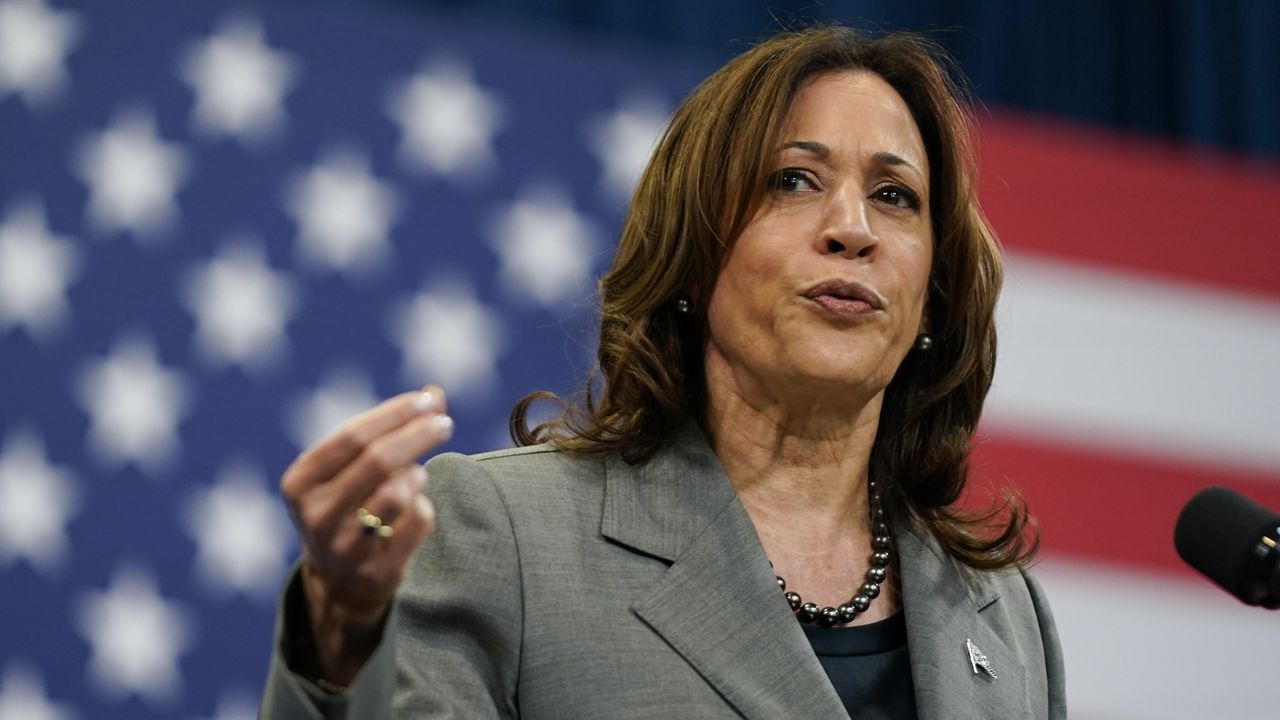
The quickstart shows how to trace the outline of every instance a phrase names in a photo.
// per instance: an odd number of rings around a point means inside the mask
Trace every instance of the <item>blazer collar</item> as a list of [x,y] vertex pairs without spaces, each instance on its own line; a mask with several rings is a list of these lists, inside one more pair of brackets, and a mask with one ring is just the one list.
[[607,463],[602,534],[614,541],[672,563],[665,574],[633,602],[632,610],[681,655],[744,717],[763,720],[782,717],[847,718],[843,706],[779,591],[755,529],[698,426],[688,422],[672,442],[648,462],[634,467],[614,458]]
[[[988,572],[978,572],[964,566],[946,554],[933,538],[914,522],[898,520],[895,524],[895,544],[897,551],[913,678],[919,720],[949,720],[958,718],[1027,717],[1031,704],[1022,656],[1007,645],[1002,637],[1010,624],[999,601],[999,589]],[[966,642],[970,642],[987,657],[997,677],[993,678],[972,666]]]
[[[656,583],[635,599],[632,610],[695,668],[735,709],[747,718],[807,717],[844,719],[848,715],[778,588],[753,524],[697,425],[688,421],[669,444],[646,463],[632,466],[613,456],[607,461],[605,498],[601,530],[608,539],[672,564]],[[1000,609],[998,588],[985,573],[971,571],[947,556],[929,534],[907,518],[897,518],[894,529],[918,713],[921,720],[1022,716],[1029,706],[1023,667],[998,630],[1008,624]],[[989,658],[999,678],[973,674],[965,642],[969,639]]]
[[606,487],[601,532],[605,537],[644,553],[673,562],[737,497],[719,462],[696,423],[687,420],[668,444],[646,463],[631,466],[614,454],[606,462]]

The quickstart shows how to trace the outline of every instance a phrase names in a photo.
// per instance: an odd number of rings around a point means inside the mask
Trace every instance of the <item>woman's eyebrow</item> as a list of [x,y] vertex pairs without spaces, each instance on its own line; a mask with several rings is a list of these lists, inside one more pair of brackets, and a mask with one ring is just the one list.
[[[800,149],[811,153],[823,160],[828,159],[831,153],[830,148],[821,142],[806,140],[796,140],[783,143],[779,148],[779,152],[792,148]],[[924,174],[916,165],[899,155],[885,150],[874,154],[871,159],[875,164],[905,167],[913,171],[924,180]]]
[[873,162],[883,165],[899,166],[908,168],[916,173],[923,181],[924,177],[923,172],[911,162],[900,156],[894,153],[883,151],[875,153],[872,157]]
[[815,141],[798,140],[785,142],[779,149],[779,152],[786,149],[793,148],[801,149],[809,152],[825,160],[830,154],[830,150],[825,144]]

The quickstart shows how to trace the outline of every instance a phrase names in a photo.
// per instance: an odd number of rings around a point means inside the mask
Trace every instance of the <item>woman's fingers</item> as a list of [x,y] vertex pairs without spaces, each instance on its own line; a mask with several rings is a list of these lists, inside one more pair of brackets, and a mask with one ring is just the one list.
[[418,546],[435,528],[435,509],[424,494],[418,493],[398,515],[394,523],[382,525],[393,530],[385,536],[377,534],[367,535],[362,539],[365,543],[364,559],[368,566],[369,574],[388,584],[393,591],[402,580],[410,557]]
[[350,420],[325,439],[303,452],[285,472],[281,482],[282,492],[291,502],[315,486],[330,479],[385,434],[426,415],[446,413],[447,409],[446,399],[442,389],[429,385],[424,391],[404,393],[388,400]]
[[386,540],[386,546],[383,550],[389,563],[398,569],[394,582],[397,587],[402,580],[408,565],[409,558],[421,542],[435,530],[435,510],[425,494],[417,494],[409,507],[397,517],[397,521],[393,526],[394,534]]
[[329,481],[313,488],[300,508],[305,524],[321,536],[329,536],[390,477],[437,445],[448,439],[452,432],[452,420],[445,415],[429,414],[413,420],[387,433],[371,442]]
[[385,480],[352,511],[349,517],[342,519],[340,526],[336,529],[332,543],[335,552],[357,557],[363,548],[369,545],[370,540],[386,540],[401,530],[398,526],[401,517],[412,511],[417,497],[423,494],[428,480],[427,473],[421,465],[416,464],[404,468]]
[[420,543],[434,528],[434,509],[423,493],[427,482],[425,470],[416,465],[396,473],[385,481],[337,530],[330,544],[330,562],[312,563],[325,579],[327,600],[360,614],[379,612],[403,579],[409,558]]

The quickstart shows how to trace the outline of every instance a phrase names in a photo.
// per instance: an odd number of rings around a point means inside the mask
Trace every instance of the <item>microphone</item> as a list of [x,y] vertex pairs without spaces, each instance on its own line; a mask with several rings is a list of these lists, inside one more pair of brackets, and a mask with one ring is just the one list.
[[1223,487],[1209,487],[1196,494],[1182,510],[1176,524],[1174,536],[1177,552],[1184,561],[1246,604],[1272,609],[1280,608],[1280,515],[1270,511],[1236,492]]

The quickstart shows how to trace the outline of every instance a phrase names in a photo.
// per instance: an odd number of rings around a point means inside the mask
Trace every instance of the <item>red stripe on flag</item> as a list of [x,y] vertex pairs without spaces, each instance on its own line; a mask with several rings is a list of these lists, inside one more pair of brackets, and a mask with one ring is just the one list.
[[1238,291],[1280,295],[1280,187],[1280,165],[1120,135],[1059,121],[1033,120],[1004,113],[981,122],[981,202],[1004,244],[1009,248],[1219,285]]
[[1042,528],[1042,551],[1057,556],[1076,556],[1088,561],[1124,564],[1185,576],[1188,580],[1196,577],[1177,556],[1173,546],[1173,528],[1181,508],[1198,490],[1211,485],[1227,486],[1280,513],[1280,476],[1172,462],[1000,436],[988,436],[974,454],[972,469],[979,493],[986,480],[996,484],[1009,482],[1022,491]]

